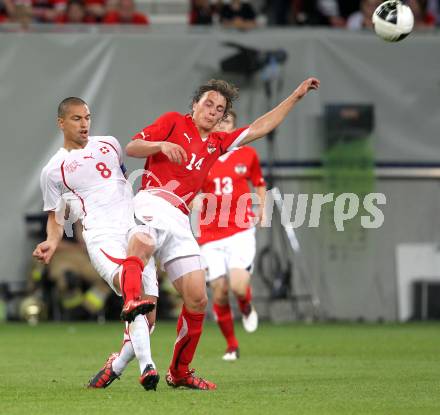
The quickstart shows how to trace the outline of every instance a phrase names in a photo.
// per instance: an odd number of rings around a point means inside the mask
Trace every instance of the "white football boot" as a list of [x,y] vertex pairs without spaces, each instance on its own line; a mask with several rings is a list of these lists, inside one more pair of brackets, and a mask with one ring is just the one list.
[[228,348],[222,358],[225,361],[234,361],[238,359],[239,357],[239,349],[238,347],[236,348]]
[[252,305],[251,307],[251,311],[247,316],[243,315],[242,318],[242,323],[245,330],[249,333],[255,332],[257,330],[258,326],[258,315],[254,307]]

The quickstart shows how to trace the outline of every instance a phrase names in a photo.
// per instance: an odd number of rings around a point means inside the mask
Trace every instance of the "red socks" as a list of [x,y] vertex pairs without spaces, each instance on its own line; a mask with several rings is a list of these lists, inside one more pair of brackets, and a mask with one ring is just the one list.
[[219,326],[221,331],[227,342],[228,349],[233,347],[233,349],[238,348],[238,341],[235,336],[233,319],[231,309],[229,304],[221,305],[214,303],[213,305],[213,309],[217,319],[217,322]]
[[141,289],[142,285],[142,275],[144,264],[140,258],[136,256],[130,256],[125,259],[112,257],[101,248],[101,252],[111,261],[119,265],[122,265],[122,270],[120,280],[121,291],[124,300],[124,304],[128,301],[140,297],[142,293]]
[[120,282],[122,295],[125,303],[130,300],[136,299],[141,296],[142,277],[142,273],[144,266],[143,261],[138,257],[134,256],[130,256],[123,261]]
[[251,312],[251,305],[252,295],[251,286],[249,285],[246,292],[245,296],[241,297],[237,297],[237,299],[238,305],[242,314],[246,316]]
[[205,313],[197,313],[189,312],[183,304],[181,315],[180,313],[177,325],[177,338],[174,347],[173,356],[170,368],[172,374],[178,378],[184,376],[189,369],[188,367],[193,359],[202,331],[203,322]]

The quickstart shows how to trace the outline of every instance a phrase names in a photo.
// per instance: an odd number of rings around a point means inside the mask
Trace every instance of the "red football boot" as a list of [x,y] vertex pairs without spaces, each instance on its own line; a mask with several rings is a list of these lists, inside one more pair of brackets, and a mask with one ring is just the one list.
[[139,299],[128,300],[124,305],[121,312],[120,316],[122,320],[129,322],[133,321],[138,314],[144,315],[154,310],[155,304],[152,300],[137,298]]
[[187,371],[184,376],[178,378],[172,375],[171,371],[169,370],[166,376],[166,381],[168,385],[175,388],[180,387],[185,387],[193,389],[204,390],[214,390],[217,388],[216,384],[202,378],[198,377],[194,375],[194,368]]
[[113,371],[112,366],[112,362],[120,355],[117,353],[112,353],[108,358],[104,366],[100,370],[89,382],[87,386],[89,388],[105,388],[109,386],[115,379],[119,379],[119,376]]

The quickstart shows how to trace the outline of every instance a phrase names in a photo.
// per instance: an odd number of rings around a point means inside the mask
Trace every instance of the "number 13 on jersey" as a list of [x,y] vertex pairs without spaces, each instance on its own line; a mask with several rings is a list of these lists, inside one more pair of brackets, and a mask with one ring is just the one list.
[[233,191],[233,182],[231,177],[225,177],[222,178],[218,177],[214,178],[213,181],[215,185],[215,192],[214,190],[215,195],[219,196],[225,194],[231,194]]

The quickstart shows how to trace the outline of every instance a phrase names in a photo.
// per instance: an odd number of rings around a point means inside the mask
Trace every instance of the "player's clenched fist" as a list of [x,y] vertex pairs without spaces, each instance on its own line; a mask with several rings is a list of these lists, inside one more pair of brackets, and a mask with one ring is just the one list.
[[296,88],[295,92],[294,92],[298,99],[300,99],[306,95],[309,91],[318,89],[320,85],[320,81],[316,78],[311,77],[305,80]]
[[52,242],[46,240],[37,245],[37,246],[33,252],[33,256],[40,262],[47,264],[49,263],[55,251],[57,246],[56,243]]
[[188,161],[186,152],[185,151],[180,145],[168,142],[161,142],[160,147],[160,151],[167,156],[167,157],[170,161],[178,164],[182,164],[182,162],[186,162]]

